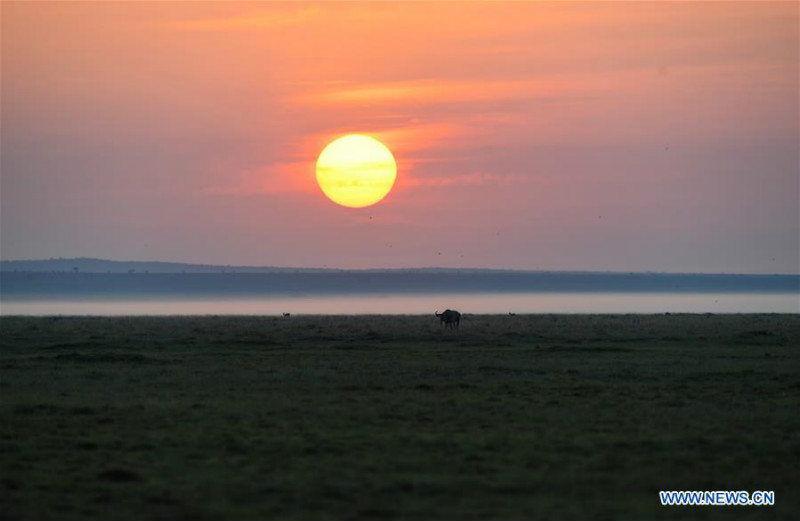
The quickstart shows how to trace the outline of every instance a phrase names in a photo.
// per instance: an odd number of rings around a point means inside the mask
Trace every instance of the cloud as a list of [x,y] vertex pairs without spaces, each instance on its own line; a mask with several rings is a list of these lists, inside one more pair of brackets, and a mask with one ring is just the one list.
[[223,31],[271,28],[277,26],[297,24],[306,22],[320,15],[321,9],[316,6],[293,10],[273,10],[243,15],[212,18],[189,19],[168,23],[167,28],[191,31]]
[[324,105],[337,104],[366,104],[375,103],[412,104],[453,103],[499,101],[517,99],[546,98],[556,98],[565,96],[565,90],[575,90],[576,85],[567,85],[556,78],[502,81],[480,80],[476,81],[434,80],[434,79],[347,85],[338,84],[326,85],[320,89],[294,96],[294,102]]
[[410,178],[405,181],[406,185],[412,187],[427,187],[462,186],[507,185],[519,183],[527,183],[531,180],[530,176],[526,176],[517,174],[501,174],[489,172],[472,172],[472,173],[448,175],[446,176],[415,176]]

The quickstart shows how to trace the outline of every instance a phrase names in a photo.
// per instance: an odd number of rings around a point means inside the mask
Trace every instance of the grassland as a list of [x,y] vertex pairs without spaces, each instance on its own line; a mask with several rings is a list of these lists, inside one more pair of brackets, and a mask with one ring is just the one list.
[[[536,316],[466,316],[459,331],[441,329],[434,317],[238,317],[0,318],[0,516],[12,519],[665,519],[799,519],[800,508],[800,315],[764,315]],[[660,507],[658,490],[775,490],[775,507]]]

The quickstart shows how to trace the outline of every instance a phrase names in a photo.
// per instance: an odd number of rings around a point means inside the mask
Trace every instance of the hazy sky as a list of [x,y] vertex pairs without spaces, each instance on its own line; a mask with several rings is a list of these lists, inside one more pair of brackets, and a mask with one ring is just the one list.
[[[2,259],[87,256],[127,260],[158,260],[234,264],[337,267],[448,266],[581,270],[798,273],[798,177],[798,2],[436,3],[367,3],[2,2]],[[367,133],[383,141],[395,154],[399,172],[394,190],[379,205],[357,210],[334,205],[318,189],[313,172],[316,157],[327,142],[347,132]]]

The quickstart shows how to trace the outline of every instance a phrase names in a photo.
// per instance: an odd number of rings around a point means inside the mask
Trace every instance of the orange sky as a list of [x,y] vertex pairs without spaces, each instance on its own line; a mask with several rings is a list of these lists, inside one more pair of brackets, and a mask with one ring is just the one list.
[[[796,2],[378,3],[2,2],[2,259],[71,256],[241,264],[347,267],[454,266],[561,269],[756,272],[798,272],[798,6]],[[398,158],[396,189],[379,205],[358,211],[335,206],[316,187],[313,169],[317,154],[333,137],[350,132],[367,133],[385,142]]]

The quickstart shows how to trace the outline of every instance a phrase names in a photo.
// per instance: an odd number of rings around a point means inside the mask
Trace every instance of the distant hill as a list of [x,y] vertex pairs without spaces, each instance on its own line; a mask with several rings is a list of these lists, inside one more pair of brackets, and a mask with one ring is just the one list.
[[51,259],[34,261],[3,261],[0,273],[0,299],[171,297],[260,297],[272,295],[368,294],[475,293],[513,293],[618,292],[707,293],[711,292],[768,293],[800,293],[800,275],[667,274],[645,273],[561,272],[432,268],[424,269],[343,270],[199,265],[161,262],[115,261],[96,259]]
[[376,269],[354,270],[323,268],[307,268],[256,266],[211,265],[154,261],[120,261],[91,258],[53,258],[40,260],[8,260],[0,261],[0,272],[46,272],[51,273],[68,272],[91,273],[149,273],[153,274],[200,273],[330,273],[355,271],[362,272],[417,272],[421,271],[430,272],[452,271],[461,273],[470,272],[482,273],[493,272],[506,272],[511,270],[498,270],[467,268],[422,268],[400,269]]
[[59,258],[24,260],[0,260],[0,272],[7,273],[17,272],[38,273],[91,273],[114,274],[222,274],[226,273],[257,274],[374,274],[383,273],[406,274],[427,274],[496,275],[523,274],[549,276],[553,275],[660,276],[740,277],[753,277],[758,278],[778,276],[796,280],[800,275],[796,274],[738,274],[634,272],[520,270],[511,269],[426,267],[422,268],[383,268],[361,269],[286,267],[268,266],[244,266],[201,264],[155,261],[119,261],[85,257],[80,258]]
[[96,273],[240,273],[310,272],[337,271],[335,270],[294,268],[214,265],[153,261],[118,261],[93,258],[54,258],[42,260],[8,260],[0,261],[0,271],[7,272],[71,272]]

